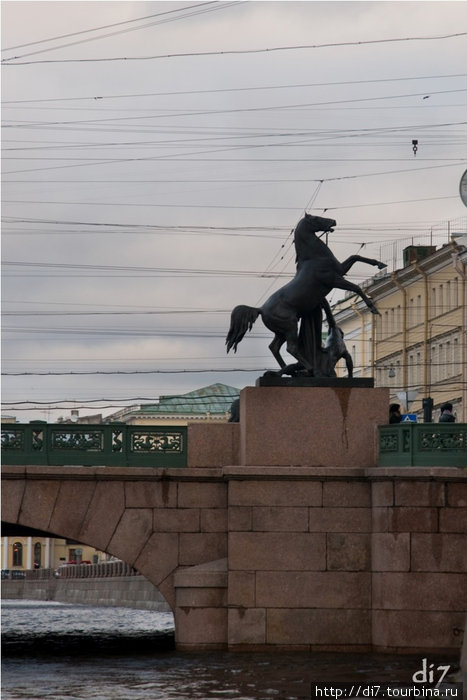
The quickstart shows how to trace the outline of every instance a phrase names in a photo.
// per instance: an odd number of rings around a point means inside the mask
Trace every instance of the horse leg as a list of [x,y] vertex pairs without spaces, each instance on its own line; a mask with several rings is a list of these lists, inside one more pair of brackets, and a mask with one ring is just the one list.
[[326,298],[324,298],[322,303],[322,307],[325,313],[328,326],[328,332],[336,327],[336,322],[332,313],[331,308]]
[[348,291],[352,291],[362,298],[372,313],[379,315],[381,314],[376,307],[373,302],[362,290],[359,286],[349,281],[344,278],[337,278],[334,282],[333,287],[336,288]]
[[272,342],[270,343],[269,348],[274,357],[282,369],[286,368],[286,364],[282,357],[280,353],[280,349],[285,341],[285,337],[277,333],[276,333]]
[[375,259],[368,258],[358,255],[352,255],[341,263],[341,265],[344,271],[345,275],[349,270],[356,262],[360,262],[368,264],[373,266],[377,266],[380,270],[388,266],[387,265]]
[[313,366],[308,360],[306,356],[302,354],[300,350],[300,346],[298,336],[297,328],[295,328],[290,330],[286,337],[287,343],[287,347],[286,345],[287,352],[297,359],[298,363],[306,370],[309,376],[313,376],[314,372]]

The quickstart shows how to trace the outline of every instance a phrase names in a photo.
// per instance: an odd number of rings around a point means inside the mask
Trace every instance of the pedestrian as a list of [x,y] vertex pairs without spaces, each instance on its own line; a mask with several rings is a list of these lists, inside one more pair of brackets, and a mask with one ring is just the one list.
[[390,424],[395,423],[400,423],[402,418],[400,410],[400,405],[398,404],[391,404],[389,408],[389,422]]
[[230,409],[230,417],[228,422],[239,422],[240,420],[240,399],[238,398],[232,402]]
[[447,402],[440,407],[441,412],[439,422],[455,422],[456,418],[452,413],[452,409],[453,407],[451,403]]

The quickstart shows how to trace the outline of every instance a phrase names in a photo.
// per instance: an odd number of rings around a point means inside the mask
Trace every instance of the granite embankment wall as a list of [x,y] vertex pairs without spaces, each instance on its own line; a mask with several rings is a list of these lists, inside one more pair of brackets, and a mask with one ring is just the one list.
[[41,580],[8,580],[2,581],[2,599],[18,599],[51,601],[92,606],[111,606],[153,610],[170,612],[170,608],[158,589],[142,576],[122,576],[110,578],[94,578],[58,579],[52,578]]

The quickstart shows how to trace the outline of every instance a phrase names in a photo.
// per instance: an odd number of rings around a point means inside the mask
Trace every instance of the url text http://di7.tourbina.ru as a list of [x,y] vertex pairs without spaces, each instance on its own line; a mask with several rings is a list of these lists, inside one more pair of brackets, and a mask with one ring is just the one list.
[[385,682],[339,683],[311,683],[310,698],[333,698],[337,699],[344,698],[348,699],[357,698],[442,698],[446,700],[450,698],[463,699],[463,683],[453,681],[450,671],[452,670],[450,665],[429,663],[427,658],[422,658],[421,668],[413,673],[410,683]]

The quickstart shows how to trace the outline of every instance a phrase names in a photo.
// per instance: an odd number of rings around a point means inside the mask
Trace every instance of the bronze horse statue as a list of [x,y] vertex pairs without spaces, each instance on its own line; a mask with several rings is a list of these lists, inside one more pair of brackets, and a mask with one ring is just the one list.
[[[297,269],[293,279],[271,295],[260,308],[241,305],[234,308],[231,314],[231,325],[226,339],[227,353],[232,347],[236,353],[238,345],[260,315],[265,326],[275,334],[269,348],[280,366],[278,374],[291,373],[304,373],[310,376],[335,376],[321,342],[322,308],[326,313],[327,319],[332,318],[331,310],[325,297],[335,288],[351,291],[359,295],[374,314],[379,314],[377,308],[361,288],[344,277],[355,262],[362,262],[382,268],[387,266],[378,260],[352,255],[341,263],[335,257],[329,248],[316,234],[332,232],[336,224],[335,220],[306,214],[295,227],[294,237]],[[285,342],[287,351],[299,362],[294,365],[287,365],[279,352]],[[300,332],[298,326],[300,320]]]

